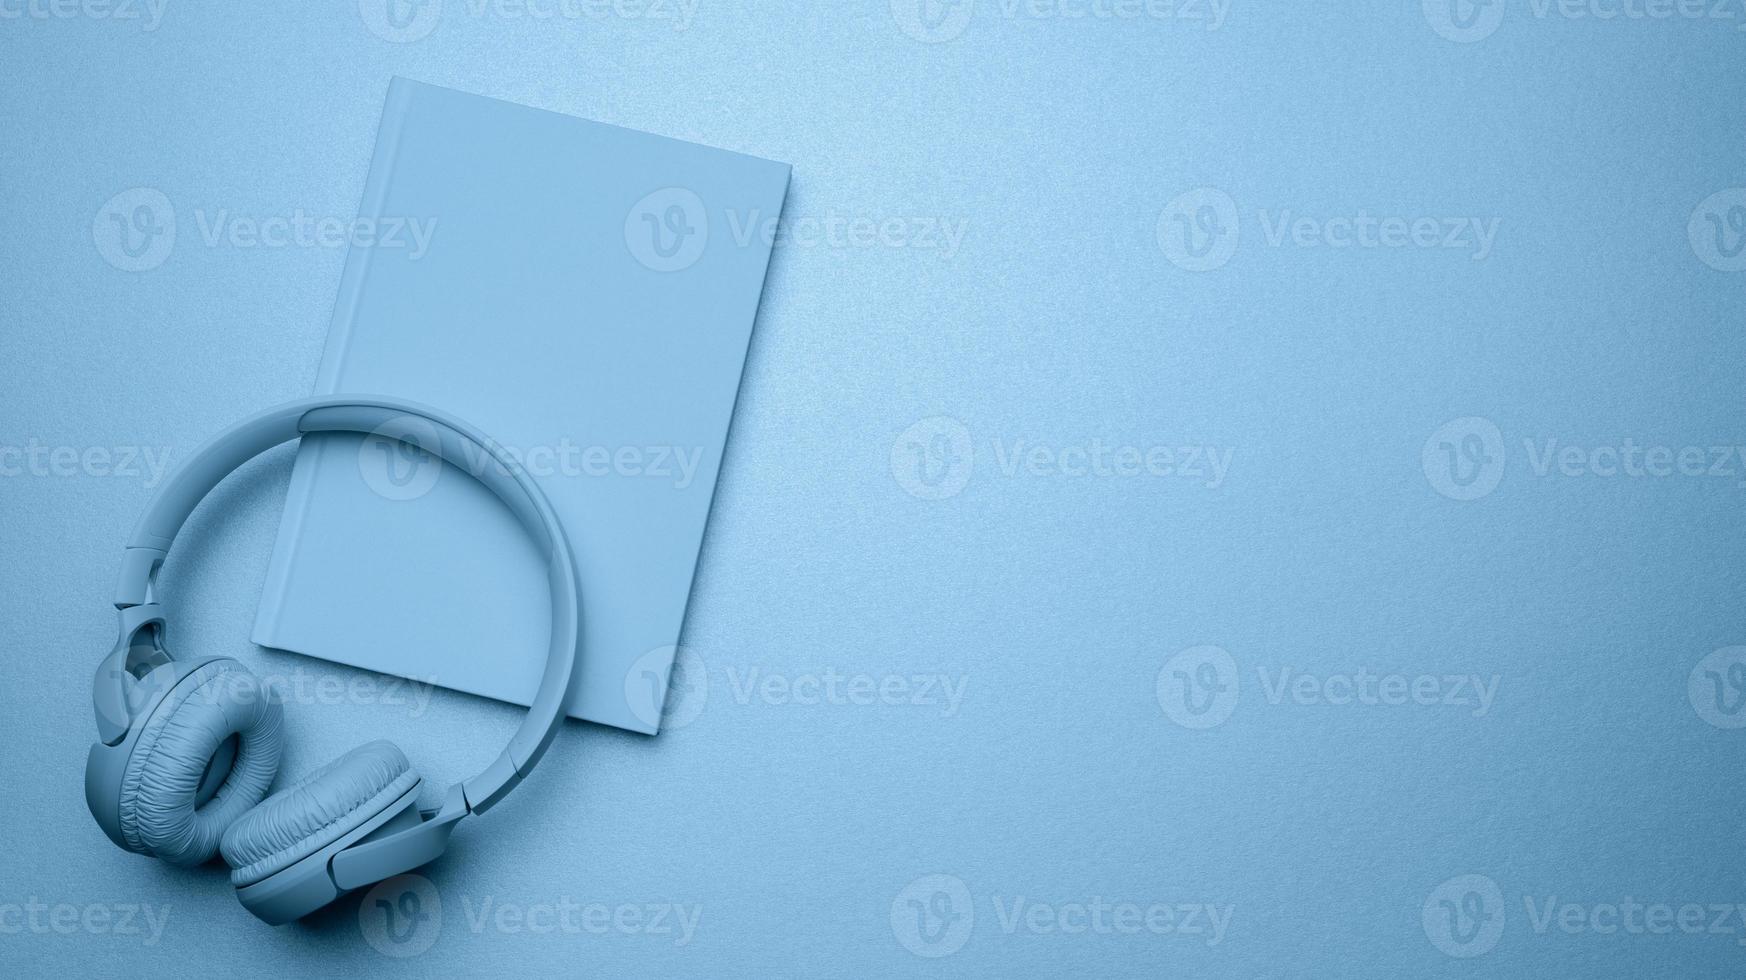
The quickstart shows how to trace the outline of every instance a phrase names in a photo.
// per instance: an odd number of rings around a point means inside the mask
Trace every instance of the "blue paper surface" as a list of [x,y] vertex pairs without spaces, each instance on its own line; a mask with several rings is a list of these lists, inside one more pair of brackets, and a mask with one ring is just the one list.
[[[352,5],[172,3],[158,26],[86,19],[0,22],[0,364],[0,446],[186,452],[242,415],[312,391],[347,248],[247,246],[206,231],[295,213],[353,218],[392,74],[793,163],[786,238],[776,245],[683,637],[702,673],[658,738],[571,723],[524,785],[420,874],[432,891],[353,896],[315,923],[270,931],[237,905],[220,867],[184,872],[114,850],[87,816],[78,781],[90,737],[89,669],[115,638],[110,596],[122,543],[153,487],[151,469],[1,457],[0,620],[9,629],[0,711],[10,845],[0,852],[0,903],[94,912],[65,933],[7,911],[0,970],[14,975],[587,975],[605,977],[1728,977],[1740,974],[1742,927],[1711,934],[1709,905],[1737,905],[1746,891],[1746,735],[1726,651],[1746,643],[1746,516],[1739,476],[1634,475],[1593,449],[1746,443],[1746,279],[1717,250],[1711,196],[1746,184],[1746,94],[1741,19],[1568,17],[1562,4],[1248,3],[1178,3],[1201,18],[1039,15],[1031,4],[697,2],[572,18],[445,0],[391,41]],[[286,711],[289,779],[374,738],[391,737],[437,787],[489,764],[522,712],[455,691],[389,692],[373,673],[248,644],[293,459],[285,450],[238,474],[196,513],[160,577],[179,653],[234,656],[303,693]],[[1491,249],[1298,245],[1297,218],[1355,243],[1359,216],[1501,219]],[[1087,450],[1104,447],[1234,449],[1222,482],[1128,470],[1025,465],[1032,447]],[[164,194],[175,244],[137,273],[109,261],[110,199],[136,187]],[[1197,934],[1050,929],[1108,904],[1235,907],[1216,943],[1204,911]],[[1625,904],[1705,905],[1703,932],[1602,930]],[[1461,705],[1347,699],[1358,673],[1435,682]],[[1223,265],[1196,273],[1171,260],[1217,256],[1218,200],[1199,187],[1229,196],[1239,234]],[[130,904],[168,913],[162,931],[117,935],[100,913]],[[886,241],[826,237],[829,219],[909,222]],[[1441,34],[1426,8],[1492,29],[1465,43]],[[1444,677],[1499,678],[1487,709]],[[860,694],[832,676],[893,679],[893,697]]]
[[[772,240],[731,230],[778,220],[789,174],[781,164],[396,78],[391,87],[316,387],[318,393],[385,393],[437,405],[483,427],[538,480],[563,522],[576,554],[583,599],[583,637],[570,715],[642,732],[657,730]],[[550,626],[542,560],[509,511],[466,471],[387,436],[309,436],[300,450],[253,637],[254,642],[526,705],[538,684]]]

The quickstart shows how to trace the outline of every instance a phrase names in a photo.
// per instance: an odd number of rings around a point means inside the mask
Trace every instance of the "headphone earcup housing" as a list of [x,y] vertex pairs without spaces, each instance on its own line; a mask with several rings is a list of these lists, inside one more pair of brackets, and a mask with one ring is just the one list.
[[416,803],[422,782],[401,751],[389,741],[376,741],[359,747],[268,798],[229,827],[221,845],[225,860],[233,866],[231,880],[241,901],[254,914],[274,925],[293,920],[324,906],[355,885],[343,884],[331,865],[334,857],[348,848],[380,836],[419,826],[421,819]]

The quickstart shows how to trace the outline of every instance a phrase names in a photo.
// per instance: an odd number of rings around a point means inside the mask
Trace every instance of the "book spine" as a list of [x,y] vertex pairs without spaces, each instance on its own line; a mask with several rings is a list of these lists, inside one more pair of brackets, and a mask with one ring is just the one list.
[[[334,442],[327,437],[308,438],[299,445],[283,510],[281,524],[267,572],[251,638],[259,646],[289,649],[296,643],[284,636],[282,626],[283,598],[289,594],[289,583],[295,569],[303,521],[324,456]],[[342,367],[363,295],[374,248],[353,246],[348,252],[313,394],[329,394],[339,390]],[[377,142],[359,208],[359,216],[381,219],[398,152],[401,132],[415,88],[397,76],[391,80],[379,126]]]

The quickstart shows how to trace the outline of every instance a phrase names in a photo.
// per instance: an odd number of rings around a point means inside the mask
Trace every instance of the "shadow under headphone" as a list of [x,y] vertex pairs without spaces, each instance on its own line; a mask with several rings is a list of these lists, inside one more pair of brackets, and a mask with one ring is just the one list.
[[[519,463],[499,445],[470,425],[425,406],[378,396],[330,396],[289,403],[249,418],[210,441],[180,466],[153,498],[125,548],[115,604],[120,612],[120,637],[93,677],[93,704],[99,737],[87,757],[86,800],[101,829],[120,847],[189,867],[223,853],[238,897],[250,913],[275,926],[306,916],[346,893],[421,866],[442,854],[456,823],[501,801],[538,762],[561,724],[576,662],[580,613],[576,570],[565,534],[547,499]],[[471,471],[508,506],[539,542],[548,570],[553,618],[548,658],[532,706],[505,749],[485,771],[449,787],[440,808],[417,809],[421,780],[398,747],[384,740],[361,746],[269,797],[283,746],[282,709],[275,695],[239,662],[227,657],[176,659],[166,647],[164,615],[155,600],[155,577],[178,531],[196,506],[225,476],[264,450],[312,432],[361,432],[411,443],[456,465],[482,451],[498,464]]]

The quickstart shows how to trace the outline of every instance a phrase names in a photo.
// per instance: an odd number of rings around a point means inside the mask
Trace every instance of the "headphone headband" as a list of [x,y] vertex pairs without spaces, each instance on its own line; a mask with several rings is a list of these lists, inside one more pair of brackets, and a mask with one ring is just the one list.
[[[545,496],[520,463],[499,444],[468,423],[424,405],[384,396],[337,395],[294,401],[254,415],[210,440],[175,470],[151,500],[125,548],[114,604],[121,610],[154,602],[156,574],[179,530],[199,502],[231,472],[269,448],[314,432],[360,432],[410,441],[473,474],[515,513],[539,542],[547,564],[553,619],[550,649],[538,690],[528,713],[499,757],[485,771],[450,788],[448,796],[463,803],[466,813],[482,813],[509,793],[541,758],[561,723],[574,669],[580,630],[579,596],[574,561],[563,528]],[[487,453],[498,465],[480,469],[466,465],[468,451]],[[422,445],[433,434],[438,446]]]

